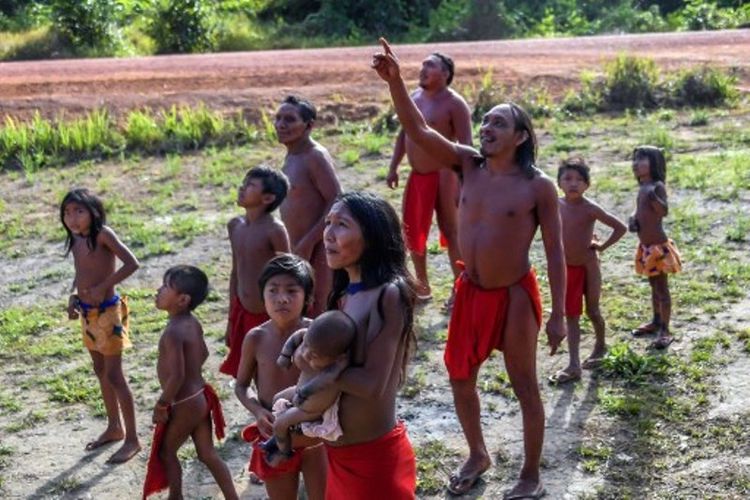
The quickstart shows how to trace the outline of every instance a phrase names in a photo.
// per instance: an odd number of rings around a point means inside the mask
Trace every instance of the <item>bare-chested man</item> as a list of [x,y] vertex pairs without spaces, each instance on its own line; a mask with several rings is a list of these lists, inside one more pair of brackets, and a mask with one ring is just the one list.
[[541,307],[537,283],[529,261],[529,249],[537,227],[541,227],[547,260],[553,310],[545,328],[553,354],[566,334],[563,318],[565,280],[564,258],[556,188],[554,182],[535,168],[536,138],[528,115],[516,104],[502,104],[491,109],[483,118],[480,134],[480,153],[470,147],[451,142],[429,126],[411,99],[401,77],[398,62],[386,41],[382,40],[385,52],[373,56],[373,67],[388,84],[397,114],[408,136],[436,160],[435,167],[454,165],[462,170],[463,182],[458,213],[458,243],[466,268],[457,282],[456,299],[451,319],[445,357],[453,391],[455,408],[470,449],[470,456],[450,482],[447,489],[455,494],[465,494],[492,464],[484,442],[480,419],[480,404],[476,386],[478,370],[494,349],[501,349],[513,389],[522,410],[525,459],[519,480],[505,498],[538,498],[544,494],[539,472],[544,430],[544,410],[538,387],[535,362],[538,331],[541,323]]
[[315,317],[325,309],[326,300],[332,285],[332,271],[327,267],[322,241],[325,217],[341,190],[334,168],[334,163],[328,151],[310,137],[316,116],[316,110],[312,104],[306,100],[293,96],[288,96],[282,103],[276,114],[275,127],[278,139],[287,149],[283,170],[290,182],[290,189],[286,198],[280,209],[282,219],[287,229],[293,253],[309,261],[315,273],[315,293],[309,316]]
[[[429,151],[421,150],[402,130],[397,137],[387,179],[388,186],[393,189],[398,185],[398,167],[405,153],[412,168],[404,193],[402,215],[405,235],[418,282],[417,299],[424,301],[432,297],[426,268],[427,242],[433,212],[436,212],[439,229],[447,244],[450,263],[455,278],[460,272],[456,263],[460,258],[457,242],[457,202],[460,187],[457,174],[449,169],[435,170],[436,161]],[[434,53],[423,60],[419,78],[419,89],[412,93],[412,99],[423,115],[429,126],[450,140],[471,146],[471,121],[469,108],[465,100],[450,87],[454,74],[454,64],[451,58],[439,53]],[[449,308],[452,304],[453,293],[446,303]]]

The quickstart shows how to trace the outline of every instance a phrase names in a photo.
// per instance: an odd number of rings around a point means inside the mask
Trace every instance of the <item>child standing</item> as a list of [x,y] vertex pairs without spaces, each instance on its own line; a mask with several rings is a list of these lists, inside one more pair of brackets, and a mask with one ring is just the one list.
[[230,300],[229,317],[225,342],[229,349],[227,356],[220,366],[220,371],[236,378],[241,352],[243,339],[250,330],[268,320],[261,295],[256,285],[261,272],[266,263],[278,253],[285,253],[290,251],[289,239],[284,225],[280,221],[275,219],[272,213],[285,199],[288,189],[288,181],[285,175],[279,171],[263,166],[257,166],[248,171],[238,191],[237,204],[245,209],[245,215],[233,218],[227,225],[232,252],[232,265],[229,290]]
[[210,413],[213,418],[217,438],[223,438],[225,425],[218,397],[210,385],[205,382],[202,376],[202,367],[208,356],[201,325],[192,312],[206,298],[208,291],[208,281],[206,275],[199,269],[192,266],[176,266],[167,270],[156,297],[156,307],[169,313],[169,322],[160,339],[157,372],[162,391],[153,411],[153,421],[156,425],[143,493],[143,498],[169,486],[169,498],[182,498],[182,472],[177,452],[188,437],[192,437],[198,457],[209,469],[227,500],[238,498],[229,470],[214,448]]
[[[336,310],[325,312],[316,318],[307,329],[296,332],[287,340],[276,363],[283,368],[296,367],[301,372],[297,385],[301,387],[323,373],[339,373],[349,365],[350,352],[357,334],[357,324],[345,313]],[[309,437],[335,441],[343,434],[338,418],[340,391],[334,386],[323,387],[320,391],[310,395],[303,401],[295,401],[296,385],[286,389],[275,396],[273,408],[275,418],[273,428],[274,436],[264,444],[267,462],[272,465],[277,465],[293,455],[290,439],[290,429],[299,425],[301,433]]]
[[[60,209],[60,218],[66,233],[66,254],[73,253],[75,272],[74,286],[78,292],[69,296],[68,313],[70,319],[81,317],[83,341],[91,356],[95,373],[99,381],[108,421],[107,429],[95,440],[86,444],[86,450],[90,451],[111,442],[125,439],[123,446],[108,459],[108,463],[123,463],[133,457],[141,448],[136,431],[135,412],[132,394],[122,371],[122,351],[132,346],[128,336],[128,312],[125,298],[115,294],[115,286],[135,272],[139,266],[136,257],[119,239],[112,229],[106,225],[106,215],[101,200],[86,189],[72,189],[63,199]],[[124,264],[116,270],[116,259]],[[122,411],[125,429],[124,433],[120,417]]]
[[[565,195],[559,199],[559,205],[567,273],[566,288],[565,311],[568,332],[569,360],[568,366],[549,377],[550,382],[558,384],[578,380],[581,376],[581,368],[589,369],[597,367],[607,350],[605,340],[605,323],[599,308],[599,302],[601,290],[601,273],[598,253],[602,252],[620,240],[627,230],[624,223],[584,195],[590,184],[590,171],[583,158],[573,157],[561,162],[557,175],[558,185]],[[581,364],[579,355],[580,335],[580,317],[583,310],[583,299],[584,295],[586,300],[586,312],[593,326],[595,335],[595,344],[591,355]],[[612,232],[604,243],[599,243],[593,232],[597,221],[611,228]]]
[[[248,469],[264,482],[268,496],[273,500],[293,500],[297,498],[299,483],[299,472],[303,474],[306,491],[310,500],[322,499],[325,495],[327,467],[324,448],[320,445],[305,447],[315,442],[305,442],[296,436],[292,445],[296,452],[292,458],[276,466],[269,465],[263,458],[262,442],[272,437],[274,419],[272,408],[275,395],[285,389],[296,385],[300,375],[299,369],[294,366],[287,370],[277,365],[277,361],[284,345],[293,333],[310,325],[311,320],[302,316],[313,298],[313,271],[309,263],[296,255],[284,254],[271,259],[261,273],[259,284],[270,320],[250,331],[243,342],[241,359],[235,385],[235,393],[240,401],[255,418],[256,422],[243,431],[243,437],[254,446]],[[252,382],[255,386],[256,393],[249,390]]]
[[651,345],[655,348],[663,349],[669,346],[673,340],[669,328],[671,313],[671,297],[668,285],[668,274],[680,272],[682,267],[680,255],[672,240],[668,239],[661,222],[668,213],[668,207],[666,187],[666,161],[662,150],[652,146],[641,146],[634,149],[632,168],[640,187],[637,198],[636,210],[629,220],[629,231],[638,233],[639,243],[635,258],[635,272],[648,277],[651,290],[653,317],[651,321],[641,325],[631,333],[636,336],[656,333],[656,338]]

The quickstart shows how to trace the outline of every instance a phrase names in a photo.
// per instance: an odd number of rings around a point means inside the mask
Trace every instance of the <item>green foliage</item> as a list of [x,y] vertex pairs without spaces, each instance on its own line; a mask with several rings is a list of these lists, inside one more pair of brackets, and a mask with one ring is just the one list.
[[698,107],[705,106],[716,107],[735,103],[739,95],[737,88],[738,78],[733,75],[726,74],[715,68],[704,66],[704,67],[685,70],[679,73],[670,85],[673,103],[678,106],[691,106]]
[[51,16],[54,27],[74,48],[82,50],[88,55],[87,49],[106,53],[112,51],[120,45],[121,37],[117,23],[118,16],[122,9],[122,4],[113,0],[51,0]]
[[216,41],[216,23],[213,3],[209,0],[156,0],[149,29],[149,33],[156,42],[158,53],[184,53],[207,52],[214,48]]
[[613,61],[606,64],[605,69],[603,100],[606,107],[613,110],[653,108],[656,104],[656,87],[658,75],[655,63],[651,59],[620,55]]
[[638,385],[647,382],[652,376],[662,377],[666,375],[671,363],[668,357],[660,356],[643,355],[634,351],[628,343],[623,342],[619,342],[611,346],[607,354],[602,362],[603,371],[606,376],[625,379],[629,383]]
[[68,121],[61,119],[47,121],[37,113],[30,122],[26,123],[7,117],[4,125],[0,130],[0,168],[19,168],[31,173],[42,167],[89,159],[107,158],[126,151],[150,154],[159,154],[198,149],[212,145],[241,144],[257,140],[259,134],[256,127],[248,122],[240,115],[227,118],[220,112],[211,110],[202,104],[196,107],[174,107],[158,112],[147,110],[136,110],[129,113],[121,128],[105,110],[95,110],[80,118]]

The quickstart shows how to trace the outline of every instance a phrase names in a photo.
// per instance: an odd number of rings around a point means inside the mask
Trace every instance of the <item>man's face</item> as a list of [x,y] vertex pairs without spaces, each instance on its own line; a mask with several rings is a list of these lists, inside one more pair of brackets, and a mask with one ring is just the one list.
[[485,156],[490,157],[495,155],[510,148],[515,149],[527,139],[527,134],[523,131],[517,131],[515,121],[510,106],[505,104],[496,106],[484,115],[479,133],[480,145],[480,151]]
[[283,103],[279,108],[276,114],[274,124],[279,142],[283,144],[289,144],[295,142],[303,137],[308,131],[311,123],[304,123],[297,106],[287,103]]
[[419,86],[427,89],[438,88],[446,86],[448,72],[445,68],[442,62],[437,56],[431,55],[424,59],[422,63],[422,67],[419,74]]

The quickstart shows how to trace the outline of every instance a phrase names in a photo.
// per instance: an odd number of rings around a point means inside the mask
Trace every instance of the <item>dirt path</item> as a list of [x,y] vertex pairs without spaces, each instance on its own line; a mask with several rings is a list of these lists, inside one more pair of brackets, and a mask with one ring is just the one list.
[[[46,116],[78,114],[97,107],[106,107],[118,113],[134,108],[168,106],[172,104],[206,102],[210,107],[230,111],[242,109],[250,113],[275,102],[286,93],[299,90],[318,103],[359,103],[351,113],[361,116],[373,112],[368,105],[384,101],[384,87],[366,67],[374,47],[305,50],[295,50],[118,59],[67,60],[0,63],[0,114],[27,117],[38,110]],[[737,70],[744,88],[750,88],[750,30],[638,35],[621,35],[575,38],[475,42],[399,46],[395,49],[402,60],[406,75],[413,78],[420,61],[427,53],[437,50],[451,55],[457,63],[457,82],[478,81],[488,68],[493,68],[495,80],[510,83],[528,82],[544,83],[554,92],[577,81],[581,69],[598,70],[603,61],[620,53],[628,53],[651,57],[662,67],[673,68],[707,63]]]

